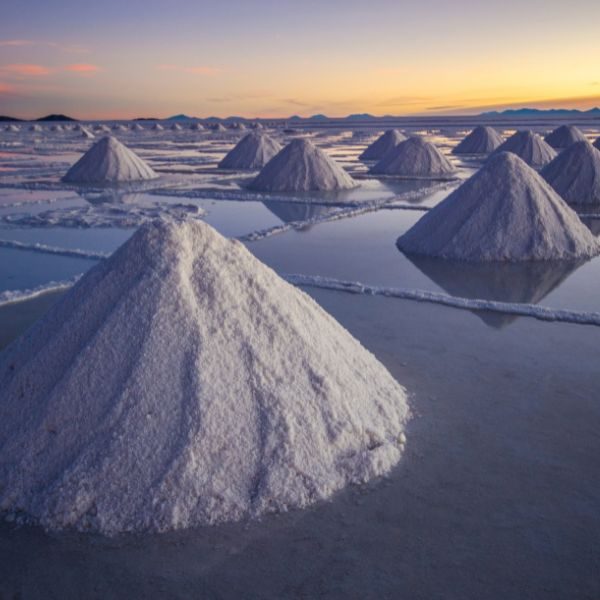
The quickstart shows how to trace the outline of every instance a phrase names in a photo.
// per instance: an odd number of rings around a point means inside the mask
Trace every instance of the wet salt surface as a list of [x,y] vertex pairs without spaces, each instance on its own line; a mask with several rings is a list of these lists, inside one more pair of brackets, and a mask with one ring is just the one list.
[[[368,598],[594,598],[600,596],[598,539],[600,535],[600,459],[597,353],[600,331],[597,327],[539,322],[524,317],[452,309],[402,300],[305,289],[371,351],[412,394],[412,408],[416,415],[408,431],[407,455],[389,479],[365,489],[349,489],[327,504],[254,522],[158,536],[123,537],[112,540],[72,535],[48,536],[38,530],[0,527],[0,598],[156,597],[254,598],[311,597]],[[347,219],[294,229],[247,245],[260,259],[282,272],[320,275],[391,287],[414,288],[578,310],[600,310],[599,258],[583,264],[484,270],[407,258],[395,248],[395,239],[421,216],[422,211],[385,209]],[[214,166],[240,136],[165,132],[124,134],[121,139],[162,170],[165,197],[143,190],[134,202],[194,203],[207,211],[203,218],[230,237],[331,211],[320,205],[168,196],[169,190],[236,190],[249,175],[219,173]],[[21,186],[11,190],[0,186],[0,217],[24,209],[1,206],[29,198],[26,214],[90,204],[58,183],[62,169],[90,144],[77,138],[58,143],[47,133],[34,154],[12,152],[0,139],[1,183]],[[3,289],[26,289],[83,272],[96,262],[0,247],[0,283]],[[133,233],[129,228],[26,227],[1,225],[0,239],[101,252],[111,252]],[[58,295],[46,295],[27,302],[0,306],[0,348],[45,311]],[[316,141],[357,175],[366,169],[355,157],[367,144],[337,133],[318,137]],[[410,183],[370,182],[360,191],[361,199],[384,198],[406,190]],[[434,205],[448,194],[444,191],[412,202],[415,208]],[[455,130],[450,138],[437,133],[435,139],[447,152],[461,136]],[[476,159],[454,159],[465,176],[480,164]],[[22,184],[41,183],[52,189],[23,190]]]

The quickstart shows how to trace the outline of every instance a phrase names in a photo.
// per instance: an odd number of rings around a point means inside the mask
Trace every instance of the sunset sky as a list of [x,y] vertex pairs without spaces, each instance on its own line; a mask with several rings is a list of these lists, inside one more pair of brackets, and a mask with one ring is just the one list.
[[406,2],[395,0],[204,0],[3,0],[0,24],[0,113],[27,118],[58,111],[80,118],[129,118],[139,116],[165,117],[180,112],[200,117],[233,115],[275,117],[321,113],[336,117],[362,111],[378,115],[477,113],[488,109],[521,106],[590,108],[600,104],[600,2],[596,0],[455,0],[425,0]]

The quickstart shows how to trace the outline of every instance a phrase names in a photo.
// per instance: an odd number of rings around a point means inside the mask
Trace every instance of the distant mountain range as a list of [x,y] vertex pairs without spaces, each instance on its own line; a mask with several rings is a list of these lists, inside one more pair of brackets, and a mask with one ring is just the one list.
[[510,109],[502,111],[494,111],[481,113],[480,116],[489,117],[505,116],[514,117],[526,117],[563,116],[567,117],[574,116],[593,116],[600,117],[600,108],[596,107],[586,111],[574,109],[540,109],[532,108]]
[[41,122],[46,121],[77,121],[77,119],[72,118],[68,116],[61,114],[51,114],[37,119],[35,120]]

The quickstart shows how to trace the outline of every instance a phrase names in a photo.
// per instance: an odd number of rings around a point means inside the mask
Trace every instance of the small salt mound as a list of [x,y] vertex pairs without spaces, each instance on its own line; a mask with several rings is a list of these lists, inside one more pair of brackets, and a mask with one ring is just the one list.
[[51,127],[51,131],[60,132],[64,131],[64,129],[62,125],[52,125]]
[[453,154],[488,154],[492,152],[501,145],[504,141],[498,132],[493,128],[488,126],[477,126],[452,150]]
[[226,131],[226,128],[220,123],[216,123],[212,128],[213,131],[218,132],[222,132]]
[[68,528],[112,534],[128,531],[164,531],[234,520],[308,505],[324,499],[352,483],[361,483],[388,472],[401,458],[408,411],[405,392],[380,362],[306,294],[282,280],[238,242],[227,240],[203,222],[161,222],[145,225],[110,258],[98,264],[31,329],[0,356],[0,512],[21,514],[52,531]]
[[13,133],[17,133],[21,130],[20,129],[18,126],[14,125],[10,125],[5,128],[5,131]]
[[363,151],[363,153],[358,157],[363,160],[380,160],[386,154],[400,143],[406,140],[406,136],[396,129],[392,129],[387,131],[383,134]]
[[554,130],[545,137],[545,141],[552,147],[556,149],[561,149],[569,147],[572,144],[579,141],[586,141],[586,137],[577,127],[568,125],[562,125]]
[[42,127],[40,125],[34,124],[29,127],[29,131],[36,132],[40,132],[42,131]]
[[418,137],[412,137],[395,147],[370,169],[371,173],[375,174],[414,178],[453,178],[456,174],[456,169],[440,151],[435,145]]
[[257,122],[252,124],[253,129],[263,129],[263,127],[261,123],[259,122]]
[[190,129],[193,130],[199,131],[204,129],[204,128],[201,123],[195,122],[191,124]]
[[257,169],[261,168],[279,152],[281,151],[282,147],[278,142],[266,134],[256,133],[249,133],[241,139],[238,143],[223,159],[218,166],[223,169]]
[[182,127],[177,123],[175,123],[171,125],[170,129],[174,131],[181,131],[182,129]]
[[134,131],[143,131],[143,127],[138,123],[133,123],[130,127],[131,130]]
[[598,138],[597,138],[593,144],[595,148],[599,149],[600,151],[600,137]]
[[69,170],[62,180],[69,183],[111,183],[152,179],[159,177],[148,164],[114,137],[108,136],[98,141]]
[[153,130],[158,131],[162,131],[164,128],[159,123],[155,123],[152,128]]
[[567,205],[540,175],[512,153],[500,153],[492,156],[480,170],[438,205],[427,213],[405,234],[396,243],[403,252],[449,259],[478,262],[491,261],[564,260],[592,257],[600,252],[600,244],[571,208]]
[[86,139],[94,139],[95,137],[93,133],[87,129],[83,127],[81,127],[80,129],[81,135],[80,133],[81,137],[82,137]]
[[99,132],[110,133],[110,130],[108,126],[104,125],[96,125],[94,128],[95,131]]
[[600,151],[595,148],[587,141],[578,141],[569,146],[541,171],[541,174],[562,198],[570,204],[600,204]]
[[268,162],[250,185],[250,189],[261,191],[278,192],[327,191],[350,189],[357,185],[350,175],[339,165],[323,151],[307,139],[295,139]]
[[556,157],[556,151],[537,134],[529,130],[524,131],[518,131],[496,149],[495,153],[506,152],[511,152],[515,154],[529,165],[535,168],[539,168],[544,166]]

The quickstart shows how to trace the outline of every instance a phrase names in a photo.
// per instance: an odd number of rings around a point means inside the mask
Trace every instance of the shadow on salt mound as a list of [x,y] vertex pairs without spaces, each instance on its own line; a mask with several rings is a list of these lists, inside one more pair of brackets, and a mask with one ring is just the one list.
[[536,168],[541,168],[553,160],[558,153],[538,135],[530,130],[516,132],[493,152],[491,156],[504,152],[511,152],[520,158],[531,167]]
[[[532,261],[516,263],[469,263],[454,261],[442,261],[436,258],[407,254],[406,257],[423,273],[446,292],[457,297],[513,303],[536,304],[558,287],[576,270],[585,263],[587,259],[572,261]],[[484,311],[472,311],[487,324],[495,328],[502,328],[516,320],[516,316]]]
[[67,183],[92,184],[108,184],[156,179],[158,175],[147,163],[114,137],[106,136],[97,142],[73,165],[61,180]]
[[0,506],[6,514],[18,513],[50,530],[73,529],[103,533],[165,531],[238,520],[306,506],[328,498],[349,484],[365,482],[390,471],[404,453],[403,431],[408,417],[406,393],[379,361],[304,292],[284,281],[238,242],[226,239],[201,221],[178,223],[160,220],[140,228],[119,250],[90,270],[35,326],[0,354],[0,438],[4,444],[0,468]]
[[586,141],[586,137],[580,129],[574,126],[568,125],[563,125],[550,132],[544,139],[550,146],[556,149],[564,149],[577,142],[582,141]]
[[[313,203],[287,202],[286,201],[262,201],[265,207],[272,213],[285,223],[308,221],[315,219],[324,217],[339,210],[337,207],[332,207]],[[304,227],[297,229],[301,231],[307,231],[311,228],[311,224],[307,223]]]
[[402,252],[446,259],[473,262],[496,262],[575,260],[592,257],[600,253],[600,245],[576,214],[540,175],[510,151],[493,155],[479,171],[421,218],[413,227],[397,240],[397,245]]

